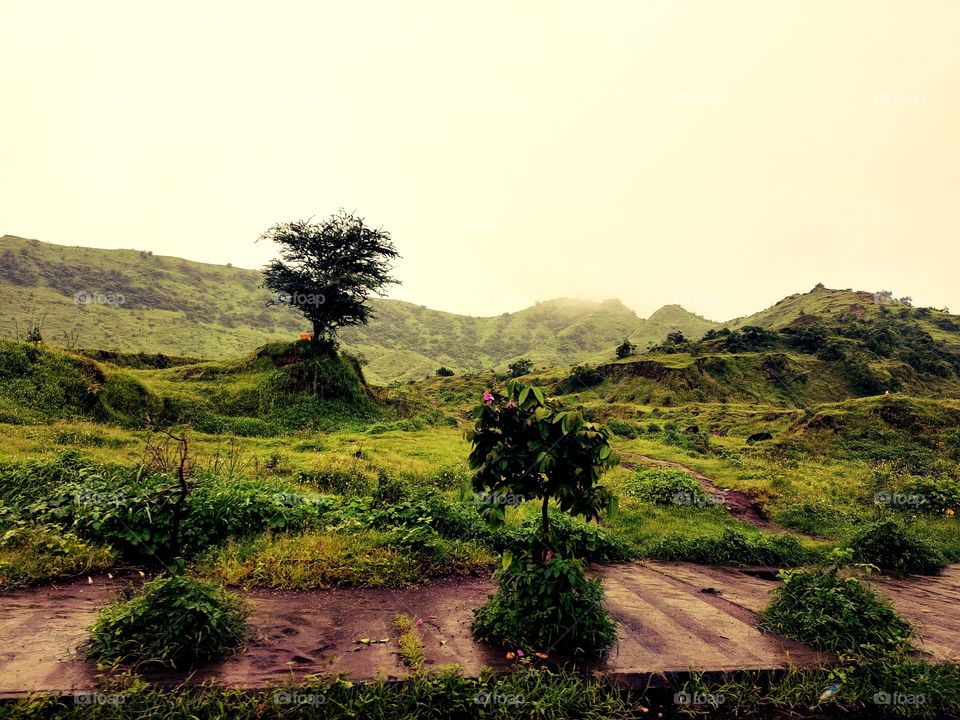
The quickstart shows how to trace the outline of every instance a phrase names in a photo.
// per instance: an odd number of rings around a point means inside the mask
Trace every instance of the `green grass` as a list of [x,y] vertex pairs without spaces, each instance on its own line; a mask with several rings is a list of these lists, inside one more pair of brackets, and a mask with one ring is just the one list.
[[12,528],[5,530],[0,523],[0,592],[36,583],[98,572],[113,566],[118,558],[111,548],[102,545],[83,541],[74,535],[49,526]]
[[230,586],[249,587],[269,587],[306,590],[343,586],[366,587],[403,587],[421,584],[432,578],[451,575],[472,575],[489,571],[496,561],[490,551],[470,542],[443,541],[438,553],[418,553],[395,545],[396,536],[388,532],[370,530],[351,533],[330,533],[310,532],[271,539],[265,538],[243,541],[232,541],[212,549],[197,562],[195,570],[199,575],[211,578]]
[[425,658],[423,642],[417,630],[416,620],[408,615],[404,614],[397,614],[394,619],[394,626],[398,632],[398,652],[402,663],[413,670],[418,671],[422,668]]

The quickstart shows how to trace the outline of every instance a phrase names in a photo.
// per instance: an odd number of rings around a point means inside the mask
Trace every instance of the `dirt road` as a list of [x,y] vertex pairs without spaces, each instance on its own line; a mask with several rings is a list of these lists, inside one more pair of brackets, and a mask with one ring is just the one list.
[[[392,619],[399,612],[423,618],[422,633],[429,667],[458,662],[468,674],[477,674],[482,666],[507,667],[503,654],[473,641],[470,631],[472,613],[494,589],[489,579],[457,579],[404,590],[358,589],[299,592],[257,590],[250,593],[256,637],[245,650],[196,674],[192,680],[215,679],[230,686],[261,687],[318,673],[347,673],[351,678],[402,677],[408,672],[398,661]],[[768,570],[700,566],[691,564],[643,562],[608,566],[599,569],[607,591],[607,604],[619,625],[619,642],[598,669],[631,686],[650,682],[658,673],[778,668],[814,664],[821,657],[808,647],[755,629],[755,613],[765,604],[776,581]],[[95,688],[96,665],[76,655],[98,610],[120,594],[123,583],[99,575],[90,586],[86,580],[13,592],[0,597],[0,697],[36,692],[69,694]],[[905,616],[921,625],[922,649],[937,660],[960,655],[957,629],[960,625],[960,566],[952,566],[940,577],[880,581],[881,588]],[[182,682],[184,675],[169,673],[151,676],[154,681]],[[359,643],[363,640],[388,640],[384,643]]]

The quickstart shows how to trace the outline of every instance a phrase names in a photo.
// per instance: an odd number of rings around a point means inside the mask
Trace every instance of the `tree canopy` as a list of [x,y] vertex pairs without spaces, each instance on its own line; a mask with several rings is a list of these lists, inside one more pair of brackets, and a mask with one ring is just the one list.
[[387,286],[399,282],[390,275],[391,261],[399,256],[388,232],[367,227],[362,218],[342,210],[322,221],[302,220],[278,224],[263,233],[259,238],[278,243],[281,254],[264,268],[264,286],[276,294],[270,304],[290,305],[300,311],[313,327],[313,342],[315,346],[322,342],[335,347],[337,329],[344,327],[366,324],[372,315],[369,298],[372,293],[382,295]]

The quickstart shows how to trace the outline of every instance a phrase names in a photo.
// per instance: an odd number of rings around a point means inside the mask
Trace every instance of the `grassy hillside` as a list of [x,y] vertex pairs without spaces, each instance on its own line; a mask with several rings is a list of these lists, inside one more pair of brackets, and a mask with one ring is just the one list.
[[[0,302],[8,315],[0,336],[24,339],[27,328],[42,319],[44,341],[49,345],[114,352],[157,354],[217,359],[239,357],[267,343],[291,341],[296,333],[309,329],[298,313],[287,308],[266,306],[271,294],[259,287],[262,277],[258,271],[201,263],[130,250],[108,250],[58,246],[11,236],[0,237]],[[640,347],[662,341],[671,330],[679,330],[694,339],[715,325],[674,305],[662,309],[644,321],[616,300],[599,303],[565,299],[543,302],[519,312],[481,318],[445,313],[401,301],[374,299],[376,316],[367,327],[344,330],[342,335],[343,349],[363,354],[369,362],[365,376],[375,384],[426,377],[443,365],[459,373],[491,368],[502,369],[519,357],[528,357],[539,367],[612,358],[613,348],[628,336]],[[75,294],[84,292],[87,302],[76,303]]]

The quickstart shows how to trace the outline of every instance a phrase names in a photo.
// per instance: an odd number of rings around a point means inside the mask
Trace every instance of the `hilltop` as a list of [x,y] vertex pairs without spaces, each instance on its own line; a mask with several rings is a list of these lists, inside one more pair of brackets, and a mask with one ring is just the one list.
[[[42,319],[45,342],[63,347],[219,359],[240,357],[267,343],[286,342],[309,328],[296,311],[267,305],[272,295],[262,287],[260,271],[190,261],[136,250],[109,250],[61,246],[7,235],[0,238],[0,300],[9,318],[0,335],[14,339],[25,334],[27,326]],[[644,320],[617,300],[598,302],[568,299],[547,300],[524,310],[491,317],[472,317],[434,310],[403,301],[373,299],[376,316],[367,327],[348,329],[341,334],[343,349],[366,357],[365,376],[375,384],[426,377],[443,365],[459,373],[492,368],[502,370],[519,357],[528,357],[539,367],[605,360],[626,336],[641,348],[662,341],[670,331],[680,331],[693,338],[718,325],[670,304]]]

